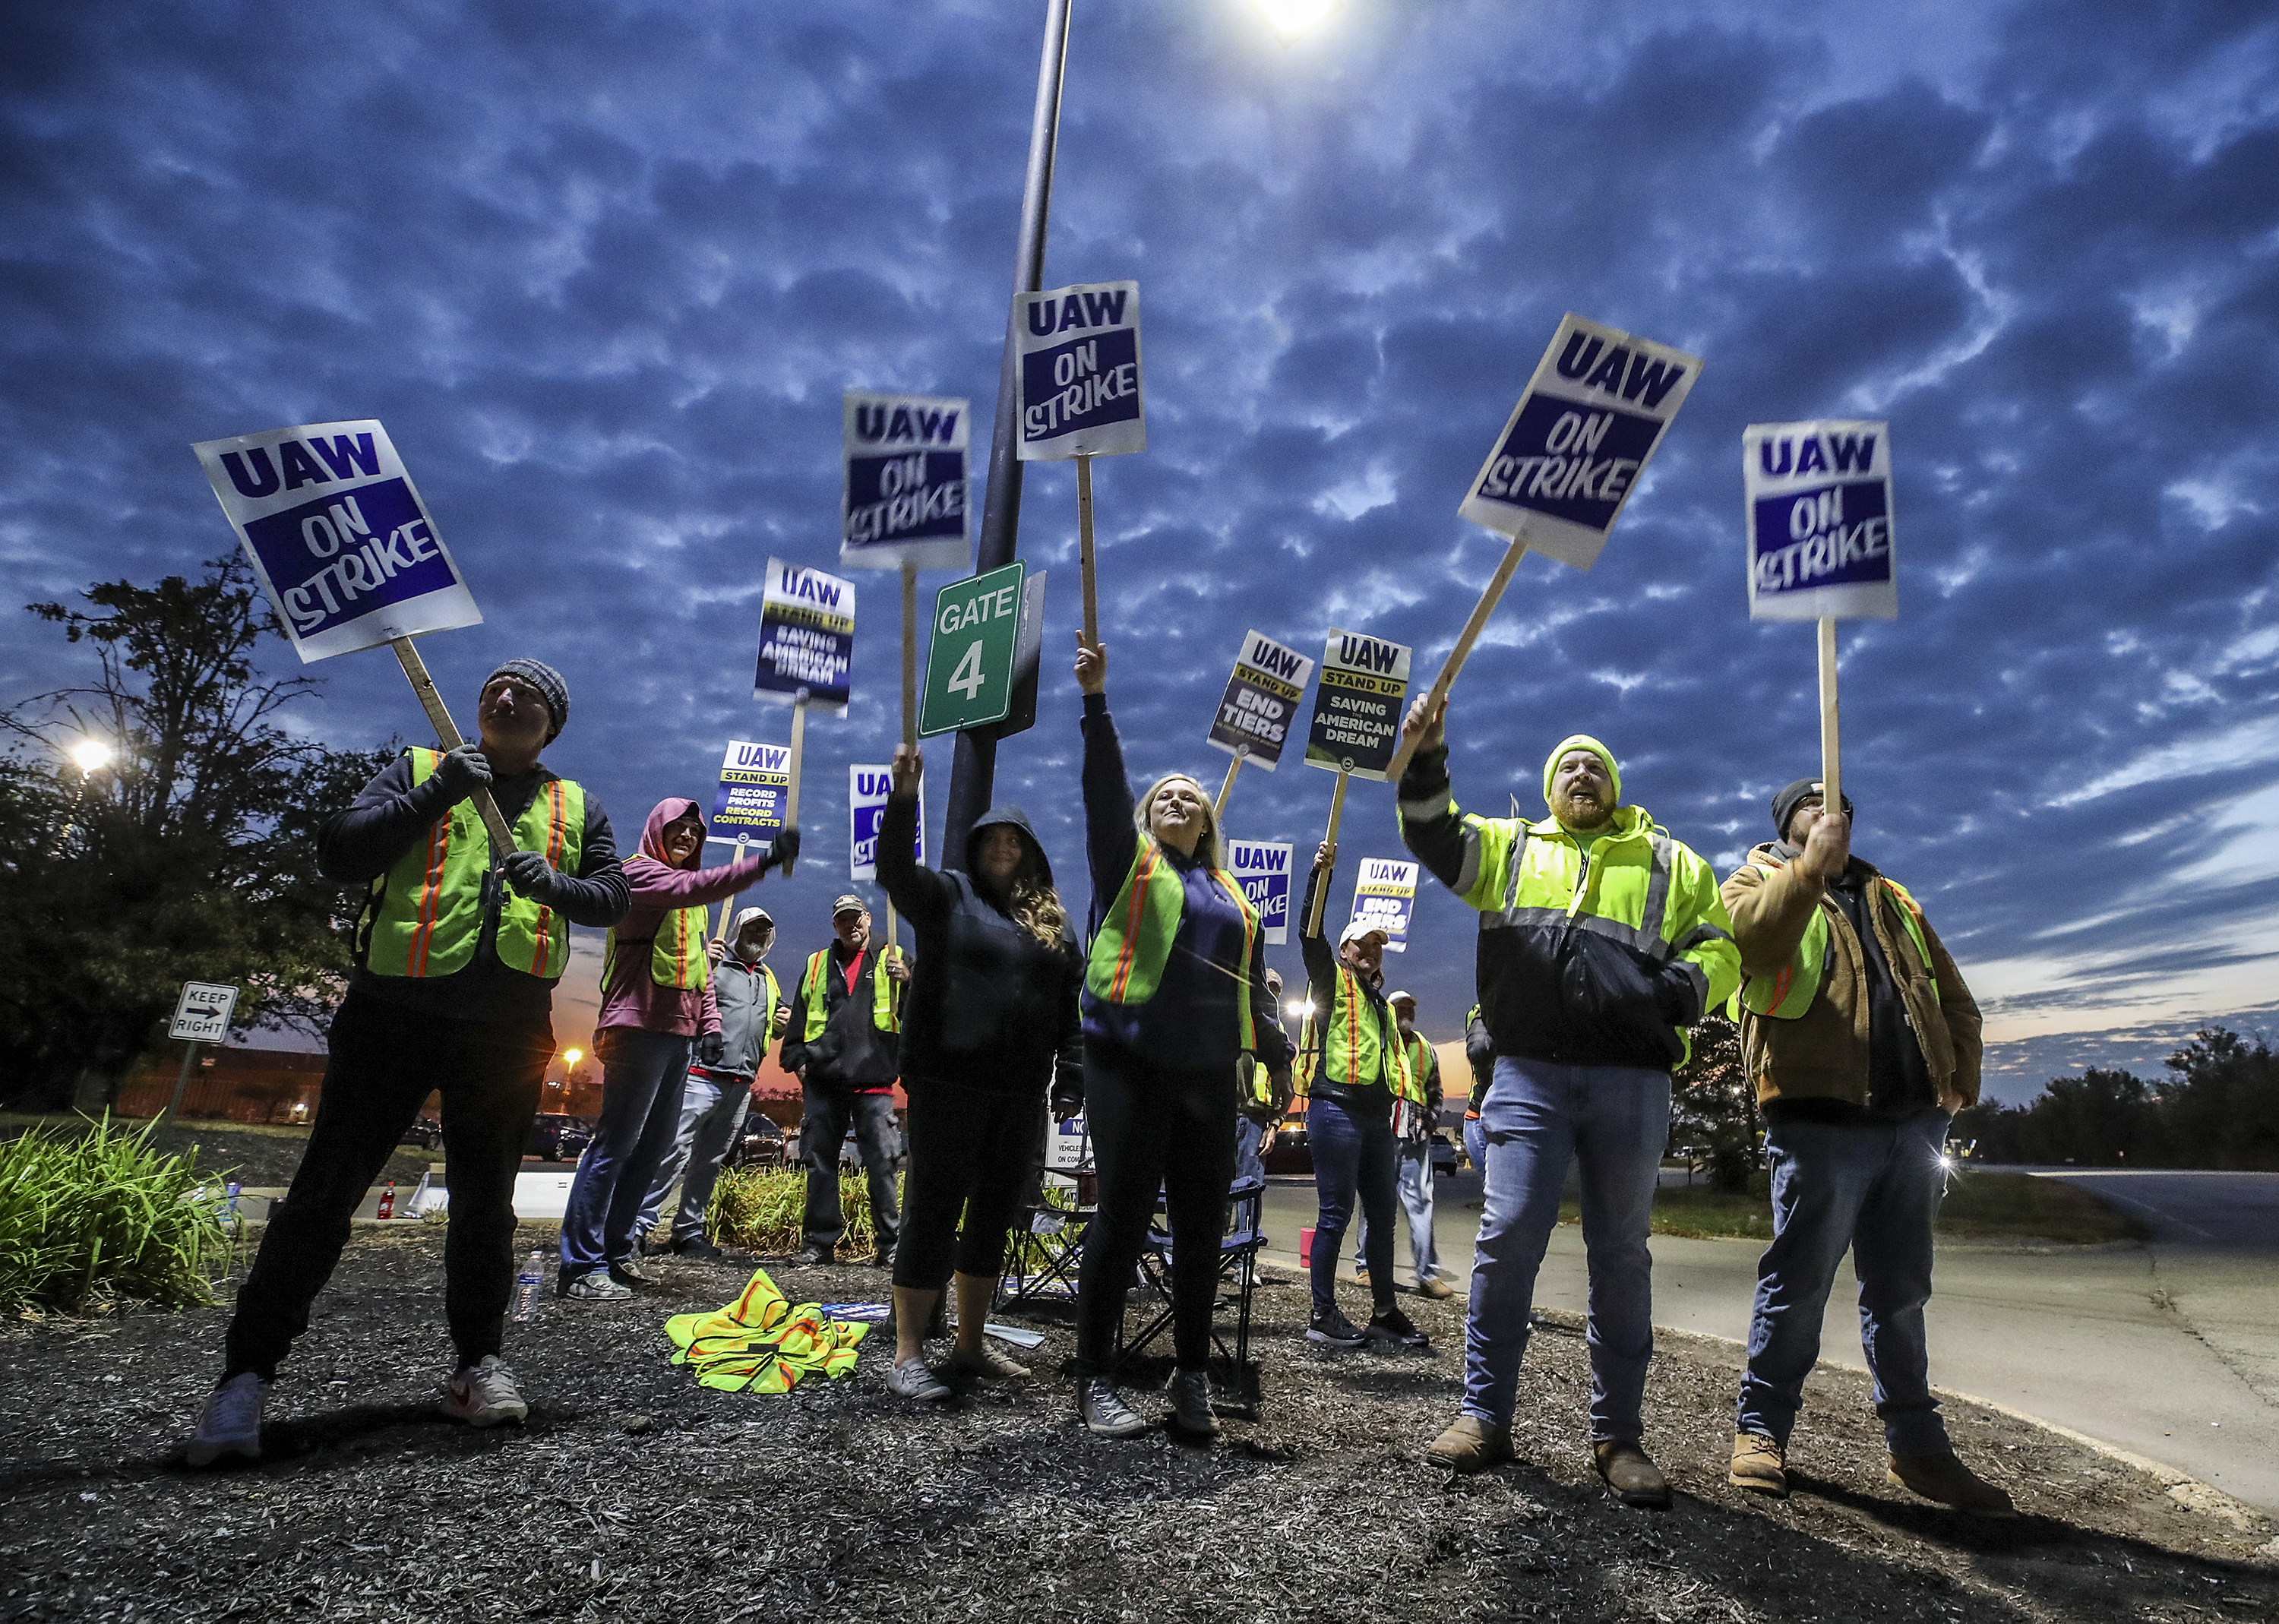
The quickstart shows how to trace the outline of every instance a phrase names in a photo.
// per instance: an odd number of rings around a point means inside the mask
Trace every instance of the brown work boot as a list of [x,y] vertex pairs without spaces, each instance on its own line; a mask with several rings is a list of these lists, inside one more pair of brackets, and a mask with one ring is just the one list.
[[1786,1498],[1790,1491],[1783,1446],[1767,1436],[1738,1432],[1733,1440],[1728,1481],[1735,1486],[1778,1498]]
[[1486,1470],[1514,1458],[1508,1430],[1467,1413],[1462,1415],[1439,1436],[1429,1448],[1425,1457],[1427,1463],[1459,1473],[1475,1473]]
[[1420,1295],[1431,1299],[1442,1300],[1454,1297],[1453,1288],[1436,1275],[1420,1281],[1417,1290]]
[[2012,1499],[2007,1492],[1975,1475],[1950,1450],[1932,1452],[1892,1452],[1886,1480],[1891,1486],[1905,1488],[1923,1498],[1963,1512],[2000,1518],[2015,1514]]
[[1668,1481],[1636,1440],[1602,1440],[1592,1443],[1594,1466],[1610,1490],[1623,1504],[1638,1507],[1665,1508],[1671,1503]]

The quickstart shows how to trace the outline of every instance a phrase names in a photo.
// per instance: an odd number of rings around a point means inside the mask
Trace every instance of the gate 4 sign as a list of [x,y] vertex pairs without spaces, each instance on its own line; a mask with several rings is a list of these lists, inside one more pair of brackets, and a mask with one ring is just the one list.
[[216,1044],[226,1039],[238,991],[235,985],[188,982],[182,987],[168,1032],[169,1039]]
[[396,638],[480,624],[483,618],[380,421],[354,420],[292,427],[198,443],[193,447],[296,652],[305,663],[384,644]]
[[843,401],[842,565],[864,568],[963,569],[970,561],[967,462],[971,403],[963,399],[848,392]]
[[[891,768],[886,765],[855,765],[850,767],[850,881],[876,883],[879,834],[892,785]],[[920,808],[914,844],[914,859],[922,867],[925,862],[924,803],[921,779]]]
[[1898,610],[1893,548],[1890,435],[1885,422],[1816,420],[1800,423],[1751,425],[1744,433],[1745,485],[1748,507],[1750,614],[1753,618],[1895,617]]
[[1014,318],[1020,358],[1018,457],[1022,460],[1070,459],[1079,455],[1117,455],[1145,450],[1145,427],[1140,363],[1139,294],[1136,281],[1122,281],[1016,295]]
[[1352,918],[1386,932],[1386,951],[1405,953],[1420,866],[1413,862],[1364,858],[1357,881]]
[[850,698],[849,675],[855,621],[855,587],[848,580],[769,559],[766,566],[754,698],[790,704],[803,693],[812,703],[844,711]]
[[1267,944],[1276,946],[1286,945],[1291,902],[1292,846],[1229,839],[1225,845],[1229,871],[1259,914]]
[[1577,568],[1589,570],[1655,447],[1700,373],[1700,358],[1571,315],[1566,316],[1460,509],[1460,515]]
[[706,839],[731,843],[740,837],[755,844],[771,846],[774,836],[784,827],[784,809],[789,785],[789,749],[787,746],[731,740],[725,753]]
[[1024,567],[1017,562],[946,586],[936,596],[918,728],[920,736],[931,736],[1001,721],[1009,713],[1024,597]]
[[1274,771],[1314,663],[1308,658],[1254,631],[1248,632],[1207,739],[1211,745]]
[[1411,652],[1409,647],[1333,629],[1328,639],[1319,679],[1305,758],[1307,764],[1382,782],[1399,737]]

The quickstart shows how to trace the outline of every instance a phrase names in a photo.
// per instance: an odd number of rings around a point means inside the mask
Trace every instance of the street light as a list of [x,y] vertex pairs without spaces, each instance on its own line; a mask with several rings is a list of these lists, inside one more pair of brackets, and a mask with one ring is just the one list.
[[1253,0],[1285,45],[1291,43],[1324,20],[1339,8],[1339,0]]
[[88,776],[109,763],[114,755],[110,746],[92,739],[87,739],[72,747],[68,754],[82,773],[82,784]]

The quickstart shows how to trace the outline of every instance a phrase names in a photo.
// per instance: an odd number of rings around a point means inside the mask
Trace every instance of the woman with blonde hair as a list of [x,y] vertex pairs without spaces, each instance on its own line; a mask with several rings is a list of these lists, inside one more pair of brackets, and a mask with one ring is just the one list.
[[1121,1399],[1110,1372],[1125,1298],[1159,1189],[1163,1191],[1172,1238],[1173,1427],[1193,1436],[1216,1434],[1207,1375],[1221,1235],[1234,1165],[1239,1060],[1247,1053],[1271,1076],[1272,1099],[1259,1107],[1278,1115],[1291,1099],[1291,1046],[1272,1018],[1259,918],[1222,863],[1215,810],[1199,782],[1186,774],[1166,774],[1135,799],[1105,697],[1106,651],[1079,636],[1076,673],[1083,695],[1083,790],[1092,884],[1092,938],[1082,998],[1085,1099],[1099,1180],[1098,1212],[1087,1236],[1078,1286],[1078,1414],[1096,1435],[1133,1436],[1147,1427]]
[[959,1331],[951,1369],[980,1379],[1020,1379],[1030,1373],[984,1343],[984,1325],[1003,1266],[1007,1241],[1040,1147],[1047,1090],[1065,1099],[1081,1089],[1078,995],[1085,967],[1040,842],[1018,808],[995,807],[974,823],[959,867],[930,871],[914,858],[923,761],[914,746],[898,747],[876,858],[880,883],[917,936],[917,962],[903,1014],[901,1052],[909,1144],[907,1204],[893,1273],[897,1352],[887,1384],[901,1398],[938,1400],[951,1390],[924,1360],[923,1338],[942,1291],[955,1274]]

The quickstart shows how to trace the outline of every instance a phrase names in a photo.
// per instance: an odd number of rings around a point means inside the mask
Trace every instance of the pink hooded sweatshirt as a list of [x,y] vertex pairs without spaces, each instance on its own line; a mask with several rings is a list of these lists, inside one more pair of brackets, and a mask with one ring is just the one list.
[[745,890],[760,880],[764,859],[756,855],[715,869],[697,869],[702,846],[689,855],[687,867],[675,868],[666,857],[662,841],[666,826],[687,815],[702,816],[696,802],[671,797],[657,803],[646,819],[638,853],[625,859],[622,869],[631,893],[631,906],[616,928],[615,974],[605,974],[595,1046],[605,1053],[610,1029],[633,1028],[695,1038],[721,1030],[710,977],[702,989],[691,991],[658,984],[649,972],[652,943],[668,911],[707,904]]

